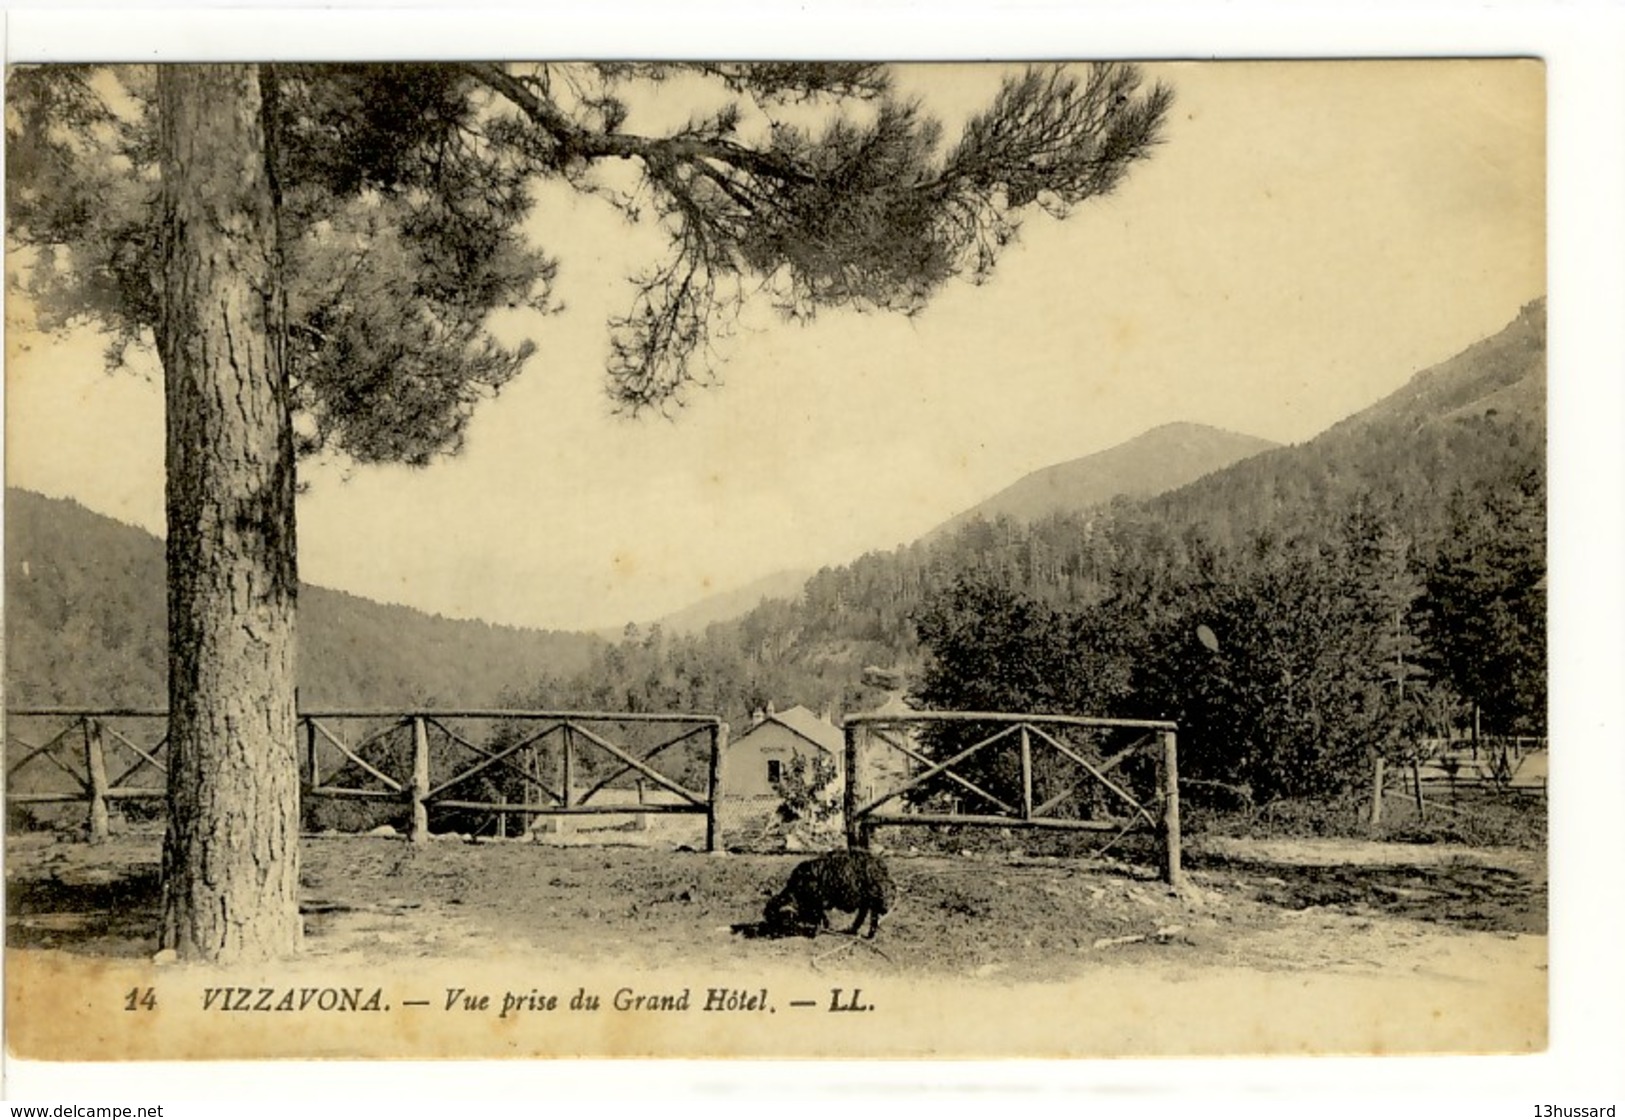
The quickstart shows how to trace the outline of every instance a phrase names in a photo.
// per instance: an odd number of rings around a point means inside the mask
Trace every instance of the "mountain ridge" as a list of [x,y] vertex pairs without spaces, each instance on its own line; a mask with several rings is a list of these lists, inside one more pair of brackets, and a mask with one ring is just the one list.
[[[991,521],[1003,516],[1021,522],[1106,504],[1120,496],[1143,497],[1155,495],[1241,458],[1280,446],[1267,440],[1190,421],[1175,421],[1158,425],[1109,448],[1032,471],[1014,483],[925,533],[918,541],[926,543],[941,539],[978,519]],[[699,634],[709,625],[738,619],[766,601],[795,601],[815,574],[814,569],[787,569],[770,573],[732,589],[716,592],[655,620],[667,634]]]
[[[492,700],[493,684],[516,680],[529,694],[587,668],[596,682],[580,701],[601,707],[640,702],[662,710],[693,703],[710,710],[730,704],[745,711],[765,700],[847,708],[863,702],[855,680],[862,665],[908,664],[919,657],[913,614],[963,570],[1011,579],[1056,602],[1085,603],[1120,590],[1113,581],[1157,578],[1154,570],[1117,567],[1112,540],[1133,548],[1142,536],[1164,552],[1145,553],[1160,565],[1195,542],[1211,551],[1273,549],[1295,536],[1330,540],[1352,516],[1391,522],[1425,558],[1456,538],[1465,518],[1495,518],[1508,497],[1544,486],[1545,301],[1534,300],[1506,328],[1417,373],[1399,389],[1298,445],[1266,449],[1156,496],[1112,507],[1103,518],[1064,517],[1017,527],[969,520],[962,529],[820,570],[794,599],[758,594],[756,606],[681,648],[698,660],[668,680],[640,661],[639,676],[599,655],[611,649],[601,638],[446,620],[324,589],[305,591],[301,681],[306,705],[446,702],[468,707]],[[132,526],[97,539],[73,539],[64,509],[77,503],[7,492],[6,637],[8,703],[162,703],[162,542]],[[101,699],[49,694],[54,673],[72,680],[74,657],[94,654],[89,671],[128,688]],[[29,507],[57,511],[42,521],[60,536],[51,561],[19,537]],[[36,585],[77,553],[93,558],[93,569],[42,598]],[[557,639],[546,658],[524,650],[535,635]],[[331,616],[357,615],[370,622],[333,629]],[[145,566],[156,575],[125,578]],[[664,691],[643,697],[656,679]],[[99,598],[100,613],[82,609]],[[412,655],[424,663],[407,672]]]
[[800,568],[780,570],[755,579],[737,588],[713,593],[660,618],[656,623],[668,634],[695,634],[703,632],[709,625],[739,617],[767,600],[791,600],[798,597],[815,571]]
[[1121,498],[1148,497],[1174,489],[1240,460],[1281,446],[1269,440],[1190,421],[1175,421],[1153,427],[1135,437],[1100,451],[1038,469],[929,531],[921,540],[929,542],[945,538],[976,519],[992,521],[1004,516],[1021,524],[1059,513],[1076,512]]
[[[164,542],[144,529],[95,512],[70,499],[53,498],[18,488],[7,488],[5,511],[5,701],[12,706],[57,705],[162,707],[168,701]],[[353,704],[491,706],[505,694],[532,687],[538,678],[578,673],[604,641],[590,635],[447,618],[402,605],[380,603],[338,590],[303,583],[300,590],[299,675],[302,704],[310,708]]]

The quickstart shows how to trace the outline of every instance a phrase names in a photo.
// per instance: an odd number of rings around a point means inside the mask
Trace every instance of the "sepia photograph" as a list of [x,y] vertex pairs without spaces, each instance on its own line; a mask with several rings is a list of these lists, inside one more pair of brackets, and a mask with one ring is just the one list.
[[11,61],[5,84],[5,1040],[10,1058],[32,1062],[581,1058],[976,1059],[1538,1055],[1550,1046],[1549,774],[1554,773],[1548,643],[1548,64],[1537,56],[1013,61],[463,60]]

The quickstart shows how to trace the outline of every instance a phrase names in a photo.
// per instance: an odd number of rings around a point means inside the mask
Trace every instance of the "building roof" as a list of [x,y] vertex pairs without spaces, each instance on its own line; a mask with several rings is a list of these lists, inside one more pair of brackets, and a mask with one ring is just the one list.
[[778,724],[813,745],[838,757],[844,751],[844,738],[840,729],[803,706],[798,705],[784,711],[766,713],[760,723],[754,725],[736,739],[735,743],[741,742],[761,728],[773,724]]

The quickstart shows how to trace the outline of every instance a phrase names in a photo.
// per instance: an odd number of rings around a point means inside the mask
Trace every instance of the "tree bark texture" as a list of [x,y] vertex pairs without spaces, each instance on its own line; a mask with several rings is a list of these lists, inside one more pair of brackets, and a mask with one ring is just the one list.
[[275,185],[269,170],[258,68],[244,65],[160,66],[163,312],[157,334],[165,378],[170,754],[160,945],[184,958],[225,962],[272,959],[297,952],[302,932],[298,906],[298,779],[294,664],[297,581],[294,524],[294,456],[282,343],[285,317],[279,266]]

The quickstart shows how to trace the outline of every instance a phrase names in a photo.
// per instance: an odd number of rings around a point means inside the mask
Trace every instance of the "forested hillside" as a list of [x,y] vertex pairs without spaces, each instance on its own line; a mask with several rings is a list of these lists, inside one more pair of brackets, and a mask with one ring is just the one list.
[[770,602],[699,637],[633,633],[573,682],[548,685],[552,695],[611,707],[702,708],[736,718],[767,700],[852,711],[881,699],[860,683],[864,665],[897,666],[909,673],[917,700],[935,707],[1033,709],[1178,719],[1186,773],[1261,798],[1334,792],[1362,779],[1373,756],[1400,757],[1422,738],[1478,723],[1485,732],[1543,734],[1545,719],[1545,307],[1537,300],[1503,331],[1417,377],[1388,398],[1300,446],[1265,451],[1167,494],[1023,522],[976,520],[942,539],[868,556],[814,576],[797,602]]
[[[163,707],[166,703],[166,612],[163,543],[150,534],[93,513],[72,502],[8,488],[5,507],[6,554],[5,613],[6,702],[11,707],[46,705]],[[301,590],[300,699],[304,707],[417,705],[484,706],[549,674],[570,675],[583,669],[603,641],[586,635],[533,631],[446,619],[306,584]]]

